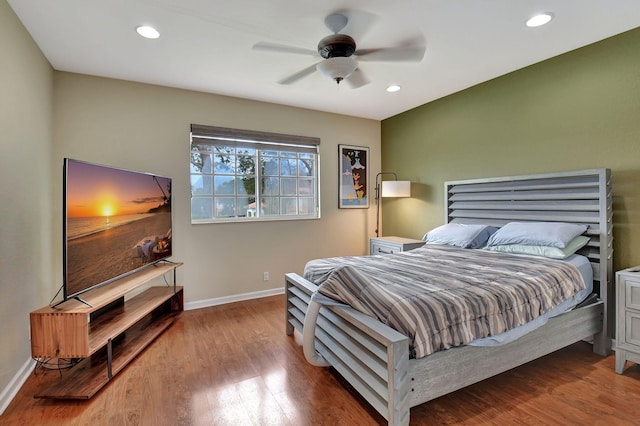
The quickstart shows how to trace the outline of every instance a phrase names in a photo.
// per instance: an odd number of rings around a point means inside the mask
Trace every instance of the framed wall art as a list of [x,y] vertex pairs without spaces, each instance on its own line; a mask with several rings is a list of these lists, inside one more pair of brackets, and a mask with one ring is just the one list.
[[339,144],[339,165],[340,169],[339,184],[339,208],[369,208],[368,180],[369,172],[368,164],[369,156],[369,147],[364,147]]

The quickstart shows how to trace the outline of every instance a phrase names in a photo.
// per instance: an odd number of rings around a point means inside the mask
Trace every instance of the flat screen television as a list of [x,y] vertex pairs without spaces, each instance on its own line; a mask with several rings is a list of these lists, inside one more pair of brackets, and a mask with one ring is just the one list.
[[63,287],[63,299],[78,298],[83,293],[168,258],[172,253],[171,178],[151,174],[120,169],[66,158],[64,162]]

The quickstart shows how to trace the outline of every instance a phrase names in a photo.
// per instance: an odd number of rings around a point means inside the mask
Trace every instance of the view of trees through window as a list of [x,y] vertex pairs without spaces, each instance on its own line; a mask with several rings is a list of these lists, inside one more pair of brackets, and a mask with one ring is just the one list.
[[198,139],[191,142],[191,185],[192,197],[191,210],[192,222],[212,222],[219,221],[294,218],[311,218],[319,216],[318,182],[318,159],[317,146],[305,147],[289,146],[285,144],[267,144],[261,141],[253,144],[249,141],[207,140]]

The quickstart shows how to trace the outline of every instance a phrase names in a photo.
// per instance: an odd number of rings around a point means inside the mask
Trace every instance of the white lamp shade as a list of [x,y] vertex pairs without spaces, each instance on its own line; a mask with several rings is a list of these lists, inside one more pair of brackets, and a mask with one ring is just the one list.
[[352,57],[333,57],[324,60],[316,65],[317,70],[321,72],[324,75],[338,82],[349,77],[356,69],[358,65],[357,61]]
[[387,181],[381,181],[381,197],[411,197],[411,181],[405,181],[389,180]]

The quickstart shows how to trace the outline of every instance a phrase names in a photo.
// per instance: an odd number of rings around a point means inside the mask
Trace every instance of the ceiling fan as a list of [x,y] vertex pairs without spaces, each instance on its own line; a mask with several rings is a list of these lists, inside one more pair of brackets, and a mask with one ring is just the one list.
[[318,43],[317,50],[308,49],[267,42],[260,42],[253,45],[253,50],[273,51],[278,52],[309,55],[316,57],[319,55],[323,60],[299,71],[279,81],[280,84],[292,84],[316,71],[330,78],[339,84],[345,80],[351,87],[356,88],[366,85],[369,81],[359,67],[359,61],[378,61],[419,62],[423,59],[426,47],[422,36],[399,44],[393,47],[357,49],[355,40],[349,35],[340,33],[349,23],[348,17],[344,13],[336,12],[327,16],[324,21],[327,28],[334,33],[325,37]]

